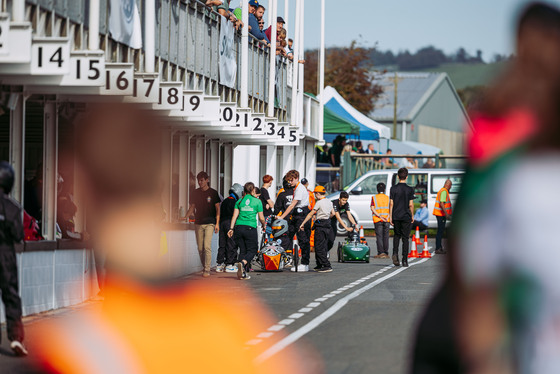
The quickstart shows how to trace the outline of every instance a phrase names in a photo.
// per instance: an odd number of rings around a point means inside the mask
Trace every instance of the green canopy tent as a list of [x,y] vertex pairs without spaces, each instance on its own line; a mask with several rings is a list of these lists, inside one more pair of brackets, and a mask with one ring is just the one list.
[[354,124],[339,116],[325,106],[324,108],[323,132],[326,134],[349,134],[359,136],[360,134],[360,128],[358,125]]

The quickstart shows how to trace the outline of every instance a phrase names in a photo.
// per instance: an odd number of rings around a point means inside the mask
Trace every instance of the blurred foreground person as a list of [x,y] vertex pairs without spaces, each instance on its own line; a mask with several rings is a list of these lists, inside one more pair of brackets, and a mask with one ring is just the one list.
[[522,12],[517,31],[517,55],[503,78],[491,89],[473,117],[474,130],[469,139],[470,164],[462,185],[450,238],[451,249],[449,278],[431,303],[420,325],[414,354],[413,373],[560,373],[560,273],[555,260],[558,252],[557,213],[560,209],[560,199],[557,192],[560,181],[560,11],[543,3],[532,3]]
[[[178,280],[171,277],[179,271],[160,250],[161,219],[160,130],[164,125],[151,111],[144,111],[136,106],[114,105],[91,105],[79,123],[79,161],[86,178],[82,185],[88,186],[89,206],[88,226],[91,230],[94,248],[103,248],[107,255],[106,264],[105,299],[100,310],[82,310],[68,316],[37,323],[34,344],[42,370],[58,373],[217,373],[281,373],[283,364],[303,361],[293,347],[257,364],[255,360],[275,341],[274,337],[258,345],[246,344],[275,323],[267,309],[242,285],[235,285],[235,298],[223,297],[225,292],[231,292],[232,283],[219,280],[208,282]],[[290,372],[302,373],[315,370],[290,365]]]
[[22,321],[22,308],[18,290],[18,275],[15,249],[14,244],[21,242],[24,237],[22,209],[20,205],[14,200],[8,196],[13,187],[15,178],[14,171],[9,163],[2,161],[0,164],[0,290],[5,310],[7,326],[7,334],[8,338],[11,342],[10,347],[17,355],[22,356],[27,355],[27,350],[23,344],[24,332]]

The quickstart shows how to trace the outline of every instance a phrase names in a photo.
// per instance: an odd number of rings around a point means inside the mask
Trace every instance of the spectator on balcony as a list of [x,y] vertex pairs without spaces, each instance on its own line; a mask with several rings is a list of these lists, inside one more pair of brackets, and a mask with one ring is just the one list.
[[263,21],[262,19],[258,21],[259,26],[259,30],[262,31],[263,31],[265,22],[264,23],[264,19]]
[[286,29],[282,28],[278,34],[276,50],[276,54],[285,57],[287,56],[287,50],[286,52],[287,45],[286,38],[287,34]]
[[287,57],[291,60],[293,60],[293,39],[289,38],[291,39],[288,39],[287,48],[286,46]]
[[[284,28],[285,21],[284,20],[282,17],[277,17],[277,30],[276,28],[277,34],[277,40],[281,30]],[[272,28],[270,25],[265,31],[265,33],[269,40],[272,40],[271,31],[272,33]]]
[[[264,19],[265,7],[260,4],[259,4],[255,13],[255,16],[259,22],[262,21],[263,21],[263,29],[264,27]],[[269,39],[270,41],[270,36]]]
[[435,168],[435,163],[433,159],[432,158],[428,158],[430,159],[427,159],[426,164],[425,162],[423,166],[421,167],[423,168]]
[[367,151],[366,149],[365,153],[370,154],[377,154],[377,153],[374,148],[374,144],[372,143],[371,142],[368,146]]
[[[257,19],[256,14],[259,4],[257,0],[251,0],[248,2],[249,8],[249,33],[253,36],[258,40],[269,46],[270,40],[266,36],[264,32],[259,29],[259,24]],[[237,18],[240,18],[242,13],[241,8],[237,8],[234,12]]]
[[358,141],[356,144],[356,152],[360,154],[365,154],[366,152],[367,151],[363,149],[363,145],[361,141]]
[[243,27],[243,24],[240,18],[237,18],[234,13],[229,10],[229,0],[207,0],[205,5],[212,8],[212,10],[218,13],[233,23],[236,29],[239,29],[239,27]]

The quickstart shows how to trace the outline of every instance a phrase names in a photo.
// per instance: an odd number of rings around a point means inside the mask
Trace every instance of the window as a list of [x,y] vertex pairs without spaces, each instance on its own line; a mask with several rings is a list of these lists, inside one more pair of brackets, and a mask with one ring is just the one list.
[[446,180],[450,179],[452,183],[452,187],[450,191],[451,194],[458,194],[460,190],[463,178],[463,174],[444,174],[440,175],[433,175],[431,182],[431,194],[437,194],[439,190],[443,187]]
[[[417,174],[419,173],[409,173],[407,180],[407,185],[413,188],[415,196],[414,201],[415,206],[419,206],[420,201],[427,198],[427,185],[428,173]],[[397,174],[395,173],[392,178],[392,185],[395,185],[397,182]]]
[[362,194],[366,195],[367,194],[377,194],[377,184],[381,182],[386,183],[387,181],[387,174],[376,174],[368,177],[359,183],[359,185],[362,189]]

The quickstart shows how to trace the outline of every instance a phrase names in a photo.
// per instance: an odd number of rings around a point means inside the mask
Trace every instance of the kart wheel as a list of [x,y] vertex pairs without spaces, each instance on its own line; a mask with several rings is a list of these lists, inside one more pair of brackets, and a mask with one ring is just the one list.
[[342,262],[341,259],[341,243],[338,243],[337,250],[337,260],[339,263]]
[[295,269],[296,273],[298,268],[299,262],[299,247],[296,243],[293,248],[293,266],[294,266],[296,270]]

